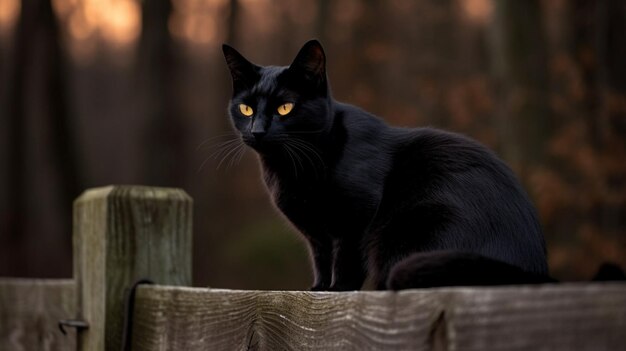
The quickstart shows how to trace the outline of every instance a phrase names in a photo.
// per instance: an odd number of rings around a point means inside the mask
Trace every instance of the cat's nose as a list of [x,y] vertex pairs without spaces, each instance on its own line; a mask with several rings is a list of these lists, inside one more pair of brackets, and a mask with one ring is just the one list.
[[258,141],[263,138],[264,135],[266,135],[267,128],[266,128],[264,120],[255,118],[252,125],[251,132],[257,141]]

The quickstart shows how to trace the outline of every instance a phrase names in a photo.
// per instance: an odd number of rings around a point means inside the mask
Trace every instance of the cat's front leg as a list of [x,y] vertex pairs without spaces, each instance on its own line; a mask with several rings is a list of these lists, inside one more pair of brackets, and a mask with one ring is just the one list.
[[361,251],[359,242],[355,240],[345,239],[340,239],[336,243],[334,262],[334,281],[329,290],[334,291],[340,291],[359,290],[362,286],[366,277],[366,271]]
[[311,288],[312,291],[324,291],[329,289],[332,281],[332,261],[333,245],[331,239],[327,237],[321,238],[315,238],[307,237],[309,243],[314,269],[314,274],[315,278],[313,286]]

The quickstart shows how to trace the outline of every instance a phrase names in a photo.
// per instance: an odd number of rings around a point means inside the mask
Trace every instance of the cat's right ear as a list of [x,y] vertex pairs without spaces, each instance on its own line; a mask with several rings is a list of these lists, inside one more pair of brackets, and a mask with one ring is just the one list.
[[326,59],[324,51],[319,41],[315,40],[310,40],[303,46],[290,66],[290,70],[303,74],[307,79],[318,82],[324,81],[326,78]]
[[223,44],[222,48],[226,62],[229,68],[233,81],[233,86],[235,91],[243,89],[250,89],[259,78],[259,66],[256,65],[250,62],[245,58],[236,50],[229,45]]

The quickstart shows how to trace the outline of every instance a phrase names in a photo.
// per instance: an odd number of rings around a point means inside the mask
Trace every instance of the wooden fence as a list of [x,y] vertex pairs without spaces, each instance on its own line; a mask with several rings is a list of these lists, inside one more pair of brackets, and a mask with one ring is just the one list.
[[[159,285],[140,285],[133,300],[131,345],[133,350],[481,350],[626,350],[626,283],[568,284],[487,288],[451,288],[386,292],[358,292],[244,291],[185,287],[191,285],[191,221],[192,199],[181,190],[158,188],[118,186],[89,190],[76,200],[74,207],[74,280],[0,278],[0,350],[123,350],[125,295],[137,279],[148,278]],[[67,326],[68,335],[63,335],[58,328],[58,321],[68,319],[87,323],[89,328],[76,330]]]

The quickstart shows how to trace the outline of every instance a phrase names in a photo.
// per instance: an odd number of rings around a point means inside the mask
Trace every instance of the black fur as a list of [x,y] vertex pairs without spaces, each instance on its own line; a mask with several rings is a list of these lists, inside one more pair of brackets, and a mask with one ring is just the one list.
[[626,273],[616,264],[607,262],[602,264],[595,275],[592,280],[595,281],[601,281],[605,282],[610,281],[626,281]]
[[[414,269],[427,267],[438,274],[436,284],[453,285],[503,281],[524,283],[530,277],[546,277],[547,273],[544,241],[534,208],[510,169],[488,149],[474,140],[461,135],[430,128],[406,129],[387,126],[381,119],[353,106],[337,102],[332,98],[326,74],[324,52],[318,41],[308,41],[289,67],[258,66],[249,62],[231,47],[224,45],[223,50],[233,78],[234,93],[229,108],[233,123],[245,143],[257,151],[263,168],[264,179],[275,204],[308,241],[315,267],[314,290],[359,290],[369,273],[379,289],[387,288],[388,279],[394,289],[420,286],[406,280]],[[449,272],[444,266],[464,268],[453,264],[456,258],[477,269]],[[294,103],[293,111],[285,116],[277,114],[277,107],[286,102]],[[239,103],[251,106],[255,112],[248,118],[239,112]],[[490,265],[485,262],[495,262],[493,278],[488,278]],[[423,256],[415,254],[442,250],[449,252]],[[432,268],[435,262],[446,262],[441,268]],[[391,271],[404,274],[389,278]],[[430,263],[424,262],[430,258],[437,258]]]
[[410,288],[425,288],[451,286],[487,286],[517,284],[529,284],[552,283],[557,281],[544,274],[536,274],[525,271],[518,267],[501,261],[491,259],[481,255],[470,253],[454,251],[433,251],[413,254],[393,267],[387,284],[388,288],[395,290]]

